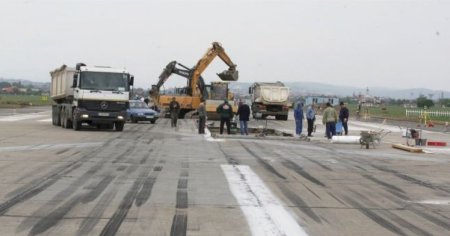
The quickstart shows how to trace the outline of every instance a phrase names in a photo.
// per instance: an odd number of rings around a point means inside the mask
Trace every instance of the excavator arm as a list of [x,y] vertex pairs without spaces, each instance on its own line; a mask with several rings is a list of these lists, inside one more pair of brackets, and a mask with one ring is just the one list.
[[[176,61],[172,61],[166,66],[162,72],[159,77],[158,83],[156,85],[152,85],[152,87],[150,91],[150,95],[153,99],[154,100],[159,94],[162,86],[172,74],[176,74],[186,78],[188,79],[188,86],[191,86],[191,82],[192,78],[191,77],[193,70],[181,64]],[[205,83],[201,75],[197,81],[197,83],[199,88],[202,92],[202,97],[205,99],[209,96],[205,88]],[[183,68],[184,69],[177,68],[177,65]],[[193,87],[190,87],[189,91],[191,91]]]
[[195,89],[195,85],[198,83],[200,76],[209,65],[215,58],[217,56],[229,66],[229,69],[222,72],[223,73],[216,74],[224,81],[238,81],[238,72],[236,69],[236,65],[234,64],[226,53],[223,47],[217,42],[213,42],[212,45],[203,56],[197,63],[192,72],[192,78],[191,76],[190,86],[192,90],[192,96],[199,96],[199,91]]

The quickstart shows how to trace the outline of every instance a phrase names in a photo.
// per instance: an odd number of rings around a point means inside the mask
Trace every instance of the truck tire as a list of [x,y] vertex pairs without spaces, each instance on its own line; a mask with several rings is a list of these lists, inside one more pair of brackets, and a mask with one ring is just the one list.
[[123,131],[124,126],[124,122],[115,122],[115,130],[118,131]]
[[67,116],[66,114],[66,127],[64,128],[70,129],[74,128],[73,127],[72,119],[71,121]]
[[56,126],[57,126],[59,122],[58,111],[56,106],[53,106],[52,109],[52,124]]
[[69,113],[66,109],[64,112],[64,116],[65,128],[68,129],[72,129],[73,125],[72,127],[72,121],[70,117],[69,118]]
[[81,121],[78,121],[74,116],[73,121],[73,128],[75,131],[79,131],[81,128]]
[[63,128],[67,127],[65,125],[65,113],[61,110],[59,115],[60,119],[59,118],[60,122],[60,126]]
[[284,120],[284,121],[288,120],[288,116],[286,115],[276,115],[276,120]]
[[151,124],[155,124],[156,120],[151,120],[150,122]]
[[132,123],[137,123],[138,122],[137,119],[136,119],[133,117],[130,118],[130,119]]

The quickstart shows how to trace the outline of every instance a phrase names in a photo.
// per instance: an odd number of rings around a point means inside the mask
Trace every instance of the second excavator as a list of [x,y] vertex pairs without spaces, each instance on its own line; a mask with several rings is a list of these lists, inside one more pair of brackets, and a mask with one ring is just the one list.
[[[175,61],[170,62],[164,69],[160,76],[157,84],[153,85],[150,91],[150,97],[153,103],[163,111],[167,111],[169,103],[174,96],[181,106],[180,115],[181,118],[190,117],[196,110],[202,100],[206,102],[206,107],[209,119],[215,119],[215,108],[225,99],[232,99],[232,94],[228,91],[228,81],[238,81],[238,72],[235,65],[231,60],[219,42],[213,42],[212,45],[192,69],[189,68]],[[221,80],[227,82],[213,82],[209,85],[206,85],[201,75],[213,60],[217,56],[228,65],[229,69],[217,74]],[[181,76],[187,78],[187,86],[177,90],[172,94],[161,94],[160,90],[162,86],[173,73]],[[236,106],[232,109],[236,112]]]

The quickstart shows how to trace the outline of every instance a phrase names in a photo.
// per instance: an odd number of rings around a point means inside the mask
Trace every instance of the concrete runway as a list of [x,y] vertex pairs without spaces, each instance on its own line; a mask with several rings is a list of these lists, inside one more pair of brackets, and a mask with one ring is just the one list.
[[[16,114],[0,109],[0,235],[396,235],[448,235],[450,231],[450,148],[427,148],[428,153],[411,153],[390,148],[390,143],[403,143],[400,127],[381,124],[349,121],[350,134],[359,134],[360,130],[385,128],[392,131],[376,149],[362,149],[356,144],[331,144],[323,136],[323,127],[320,123],[310,143],[297,138],[277,139],[242,137],[238,135],[215,138],[197,134],[194,120],[179,120],[179,127],[171,129],[169,119],[160,119],[154,125],[148,123],[126,124],[123,132],[85,128],[81,131],[68,130],[51,125],[50,108],[16,110]],[[293,121],[270,121],[267,126],[288,131],[294,130]],[[427,132],[423,134],[430,139],[450,142],[450,133]],[[250,125],[261,126],[261,122],[252,121]]]

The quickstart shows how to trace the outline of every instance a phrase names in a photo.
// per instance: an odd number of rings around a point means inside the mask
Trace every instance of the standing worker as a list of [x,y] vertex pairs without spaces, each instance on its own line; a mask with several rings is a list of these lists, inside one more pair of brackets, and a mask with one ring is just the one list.
[[345,106],[344,102],[341,101],[340,103],[340,107],[339,118],[342,123],[342,125],[344,129],[345,135],[349,134],[348,133],[348,125],[349,111],[347,107]]
[[199,118],[198,125],[199,131],[198,129],[199,134],[205,134],[205,128],[206,118],[206,114],[205,101],[201,102],[197,110]]
[[177,125],[177,121],[179,114],[180,108],[180,104],[177,102],[175,97],[172,97],[172,100],[169,105],[169,109],[171,118],[171,127],[176,127]]
[[226,123],[227,129],[227,134],[229,134],[231,133],[230,120],[232,119],[233,115],[233,111],[231,105],[229,104],[227,99],[225,99],[223,103],[217,107],[216,112],[219,113],[220,119],[220,134],[223,134],[224,123]]
[[312,133],[314,125],[315,117],[314,103],[313,105],[312,103],[309,107],[308,105],[306,117],[307,121],[307,127],[308,137],[312,137]]
[[240,101],[236,116],[237,115],[239,116],[240,126],[240,131],[241,135],[248,135],[248,124],[250,113],[250,107],[245,103]]
[[327,102],[326,105],[327,106],[325,110],[323,112],[323,124],[326,125],[326,135],[329,140],[330,138],[331,140],[332,136],[336,135],[336,124],[338,117],[337,111],[333,108],[330,102]]
[[299,102],[294,110],[294,115],[296,127],[296,135],[300,136],[302,132],[303,122],[304,117],[303,108],[303,103]]

